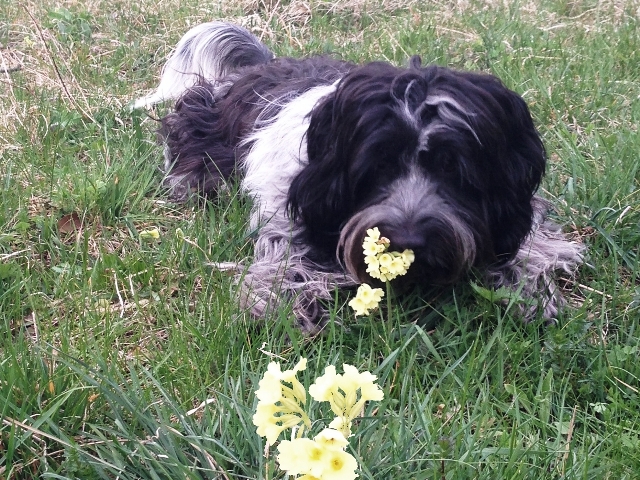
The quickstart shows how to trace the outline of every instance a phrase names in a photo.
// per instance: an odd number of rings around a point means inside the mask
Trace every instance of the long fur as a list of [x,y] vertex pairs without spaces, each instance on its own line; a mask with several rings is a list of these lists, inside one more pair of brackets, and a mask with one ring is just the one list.
[[291,302],[300,327],[307,333],[317,333],[328,320],[323,304],[335,289],[372,281],[366,273],[361,245],[367,229],[377,226],[395,250],[414,249],[416,262],[398,284],[446,285],[462,280],[472,269],[482,272],[489,286],[510,288],[529,300],[522,313],[525,319],[532,319],[538,312],[551,321],[565,302],[553,280],[557,269],[571,273],[582,261],[583,246],[567,240],[558,227],[547,218],[548,204],[535,194],[545,171],[545,151],[524,100],[493,76],[422,65],[418,56],[404,69],[380,61],[360,66],[326,57],[274,59],[269,49],[242,28],[214,21],[194,28],[183,37],[164,69],[159,89],[136,103],[145,106],[168,98],[177,100],[174,111],[162,119],[160,133],[164,143],[167,181],[176,200],[183,200],[193,192],[214,196],[232,176],[240,176],[243,191],[254,200],[250,227],[259,230],[253,262],[240,279],[242,303],[260,318],[284,301]]
[[155,92],[145,97],[138,99],[134,104],[135,108],[150,106],[165,100],[176,99],[197,83],[200,78],[213,83],[235,70],[245,66],[265,63],[271,60],[273,56],[269,49],[243,28],[223,22],[211,22],[196,26],[187,32],[178,43],[172,56],[163,68],[161,80],[159,85]]

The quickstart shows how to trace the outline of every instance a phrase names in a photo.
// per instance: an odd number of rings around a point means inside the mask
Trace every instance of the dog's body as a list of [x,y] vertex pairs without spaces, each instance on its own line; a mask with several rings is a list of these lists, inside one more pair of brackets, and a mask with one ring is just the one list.
[[176,199],[184,199],[194,190],[211,196],[236,174],[242,178],[242,189],[255,201],[250,226],[259,230],[254,261],[242,277],[242,298],[254,315],[262,317],[282,299],[293,302],[293,310],[303,331],[314,334],[326,323],[326,313],[320,302],[330,298],[333,289],[372,281],[365,271],[362,243],[367,229],[377,227],[391,242],[392,250],[414,249],[416,261],[401,282],[431,285],[451,284],[465,277],[472,268],[481,273],[490,287],[506,287],[533,301],[522,312],[529,319],[540,309],[544,318],[553,319],[564,302],[552,278],[556,269],[572,272],[582,260],[582,246],[567,240],[556,225],[546,219],[547,204],[535,194],[545,171],[545,151],[524,101],[493,76],[432,66],[422,67],[417,56],[406,69],[379,62],[360,66],[326,57],[303,59],[278,59],[248,31],[229,24],[214,22],[197,26],[183,37],[165,68],[158,91],[136,103],[137,107],[177,98],[176,109],[162,120],[161,134],[165,143],[167,181]]

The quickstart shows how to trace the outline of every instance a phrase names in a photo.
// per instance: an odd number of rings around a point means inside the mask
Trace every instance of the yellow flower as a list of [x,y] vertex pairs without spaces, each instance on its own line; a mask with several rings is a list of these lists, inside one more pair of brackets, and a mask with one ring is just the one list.
[[369,313],[369,309],[368,311],[367,306],[362,299],[356,297],[349,302],[349,306],[355,311],[355,315],[357,316],[368,315]]
[[266,437],[268,444],[274,444],[277,440],[280,434],[285,430],[293,427],[303,422],[309,427],[310,423],[307,416],[295,410],[291,410],[285,407],[272,404],[259,403],[256,408],[256,412],[253,417],[253,424],[257,427],[256,432],[261,436]]
[[369,265],[366,271],[368,273],[369,273],[372,278],[379,278],[380,276],[380,274],[378,266],[373,266]]
[[306,369],[307,362],[307,358],[301,358],[297,364],[295,365],[293,369],[287,370],[281,373],[281,380],[290,382],[295,379],[298,372]]
[[295,375],[306,368],[307,360],[303,357],[293,369],[282,371],[278,362],[271,362],[261,380],[256,395],[259,401],[253,419],[253,423],[257,428],[257,433],[267,438],[268,443],[273,444],[283,430],[294,426],[303,423],[302,429],[311,426],[311,422],[302,407],[306,402],[306,391]]
[[283,440],[277,447],[278,452],[277,459],[281,469],[286,470],[288,474],[293,475],[307,472],[308,467],[302,446],[302,443],[313,442],[312,440],[304,438],[300,439],[296,439],[291,441],[287,440]]
[[[383,399],[383,391],[375,384],[376,376],[368,372],[359,372],[355,366],[343,364],[344,373],[340,375],[332,365],[326,367],[323,375],[317,378],[309,388],[309,393],[316,401],[329,401],[336,418],[323,430],[312,439],[303,437],[303,432],[311,427],[311,421],[302,408],[305,404],[299,400],[306,397],[306,392],[300,384],[303,394],[296,393],[297,373],[306,368],[306,359],[301,359],[293,369],[282,371],[278,362],[270,363],[260,383],[260,387],[256,393],[259,399],[253,421],[259,435],[266,437],[268,444],[274,444],[284,430],[303,423],[297,431],[296,438],[280,441],[277,448],[277,462],[287,476],[301,480],[353,480],[359,475],[355,472],[358,466],[356,459],[345,451],[351,431],[352,421],[362,410],[366,401]],[[369,287],[363,297],[368,302],[381,300],[382,290]]]
[[314,439],[317,443],[329,450],[343,450],[348,444],[348,442],[342,433],[336,429],[330,428],[326,428],[317,435]]
[[358,372],[357,368],[347,364],[343,364],[344,374],[338,375],[334,366],[327,367],[323,376],[317,378],[309,389],[310,396],[317,401],[329,401],[332,410],[337,417],[329,425],[329,429],[336,430],[342,434],[346,440],[351,434],[351,422],[363,409],[365,402],[372,400],[382,400],[384,394],[378,385],[374,383],[377,377],[369,372]]
[[374,289],[367,284],[361,284],[358,289],[355,297],[349,302],[349,306],[354,309],[356,316],[363,315],[368,315],[370,311],[378,307],[378,305],[384,294],[383,290],[379,288]]
[[394,256],[391,263],[388,267],[389,271],[397,276],[406,274],[407,271],[405,267],[405,264],[401,256]]
[[299,362],[295,365],[293,369],[287,370],[280,373],[280,380],[291,383],[294,397],[297,401],[301,403],[305,403],[306,399],[306,392],[304,388],[297,378],[297,373],[306,369],[307,362],[307,358],[301,358]]
[[359,295],[362,300],[365,304],[369,304],[372,302],[378,303],[382,296],[382,289],[374,289],[367,285],[363,283],[363,287],[360,292]]
[[280,410],[276,405],[259,403],[257,407],[256,412],[253,417],[253,423],[257,428],[257,434],[266,438],[268,443],[272,444],[276,442],[279,435],[285,429],[280,425],[278,424],[279,418],[275,416]]
[[336,430],[340,432],[344,435],[350,435],[352,423],[347,417],[343,416],[337,416],[329,423],[328,427]]
[[272,362],[268,365],[267,372],[273,377],[279,380],[290,382],[295,379],[298,372],[306,369],[307,359],[302,357],[299,362],[295,365],[293,369],[282,371],[279,362]]
[[302,358],[293,369],[281,371],[280,364],[276,362],[271,362],[268,366],[268,368],[259,384],[260,388],[255,392],[259,400],[270,403],[274,403],[283,398],[283,386],[281,380],[292,384],[293,398],[303,404],[306,399],[306,393],[304,388],[296,378],[298,372],[306,369],[307,358]]
[[326,466],[322,473],[322,480],[353,480],[358,476],[355,472],[358,466],[355,458],[348,453],[340,450],[331,450],[324,462]]
[[380,245],[374,241],[370,241],[369,239],[365,239],[364,243],[363,244],[363,252],[365,256],[374,256],[380,253],[380,249],[381,245]]
[[[255,393],[260,402],[271,403],[277,403],[282,397],[282,386],[278,377],[271,370],[272,362],[269,366],[267,371],[259,382],[259,388]],[[279,371],[279,365],[275,364],[278,368]]]
[[344,373],[341,378],[340,387],[346,394],[350,391],[360,390],[360,398],[365,401],[374,400],[379,401],[384,398],[384,394],[380,387],[374,383],[377,378],[376,376],[367,371],[363,372],[359,372],[355,366],[345,364],[343,365]]
[[382,253],[382,254],[378,256],[378,259],[380,266],[385,268],[389,268],[393,260],[393,256],[388,253]]
[[327,401],[331,400],[333,390],[337,387],[340,377],[336,372],[335,366],[331,365],[325,368],[324,375],[317,377],[315,381],[309,388],[309,393],[313,399],[320,402],[323,401]]
[[278,452],[277,459],[281,469],[285,470],[289,475],[302,474],[311,474],[317,477],[322,477],[324,466],[325,455],[329,451],[313,440],[306,438],[300,438],[289,441],[287,440],[281,441],[277,448]]
[[[391,252],[387,251],[390,244],[389,239],[380,236],[379,228],[375,227],[367,230],[367,235],[364,240],[362,245],[363,247],[364,261],[367,266],[366,272],[373,278],[383,281],[390,281],[394,279],[398,276],[406,274],[409,267],[415,259],[414,251],[407,249],[401,253],[393,251]],[[367,310],[364,306],[356,302],[359,313]]]
[[414,251],[410,249],[406,249],[402,252],[401,256],[405,266],[408,269],[410,265],[414,262],[415,258]]
[[375,227],[370,229],[369,228],[366,232],[367,234],[367,238],[377,242],[380,238],[380,233],[379,228]]
[[364,261],[367,265],[376,267],[377,269],[379,266],[379,261],[377,255],[368,255],[364,257]]
[[355,472],[358,463],[353,456],[348,453],[344,452],[342,448],[335,448],[323,442],[302,438],[289,441],[282,441],[278,446],[277,460],[281,469],[286,471],[290,475],[302,474],[308,478],[316,478],[324,480],[353,480],[358,476]]

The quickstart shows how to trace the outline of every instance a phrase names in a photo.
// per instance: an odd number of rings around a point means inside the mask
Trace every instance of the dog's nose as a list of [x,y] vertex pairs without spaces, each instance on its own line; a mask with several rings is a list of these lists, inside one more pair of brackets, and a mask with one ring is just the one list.
[[399,230],[401,231],[396,231],[389,235],[390,245],[389,249],[392,251],[402,251],[406,249],[410,249],[415,251],[424,248],[426,245],[426,240],[425,235],[415,230]]

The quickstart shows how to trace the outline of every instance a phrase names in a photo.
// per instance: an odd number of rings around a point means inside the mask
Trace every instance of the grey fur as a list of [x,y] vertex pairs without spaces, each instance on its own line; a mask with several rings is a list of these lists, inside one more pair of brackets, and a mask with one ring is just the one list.
[[324,328],[329,317],[322,303],[332,299],[332,292],[339,288],[353,287],[357,284],[354,279],[340,269],[328,270],[310,261],[308,247],[292,241],[293,233],[290,223],[282,215],[272,219],[261,228],[254,252],[254,260],[244,273],[236,277],[240,287],[241,305],[257,318],[268,318],[269,314],[282,307],[284,303],[290,303],[295,318],[299,327],[306,335],[315,335]]
[[540,309],[544,318],[551,322],[555,321],[561,308],[566,305],[566,301],[559,290],[555,280],[557,270],[573,276],[578,266],[584,262],[585,245],[569,241],[558,225],[547,217],[551,205],[539,196],[535,196],[532,201],[534,208],[534,223],[531,234],[527,237],[513,259],[496,269],[489,269],[486,273],[486,282],[496,288],[505,287],[519,294],[526,302],[520,309],[525,321],[532,320]]
[[476,253],[476,247],[474,237],[467,224],[459,215],[455,208],[438,194],[437,185],[419,173],[419,169],[415,166],[409,175],[395,181],[374,204],[356,213],[342,229],[338,249],[343,254],[346,271],[363,282],[370,281],[362,257],[362,243],[368,229],[373,225],[385,225],[388,230],[411,233],[415,226],[425,221],[437,222],[440,231],[450,239],[449,248],[457,258],[456,264],[458,268],[450,272],[452,277],[457,277],[473,265]]

